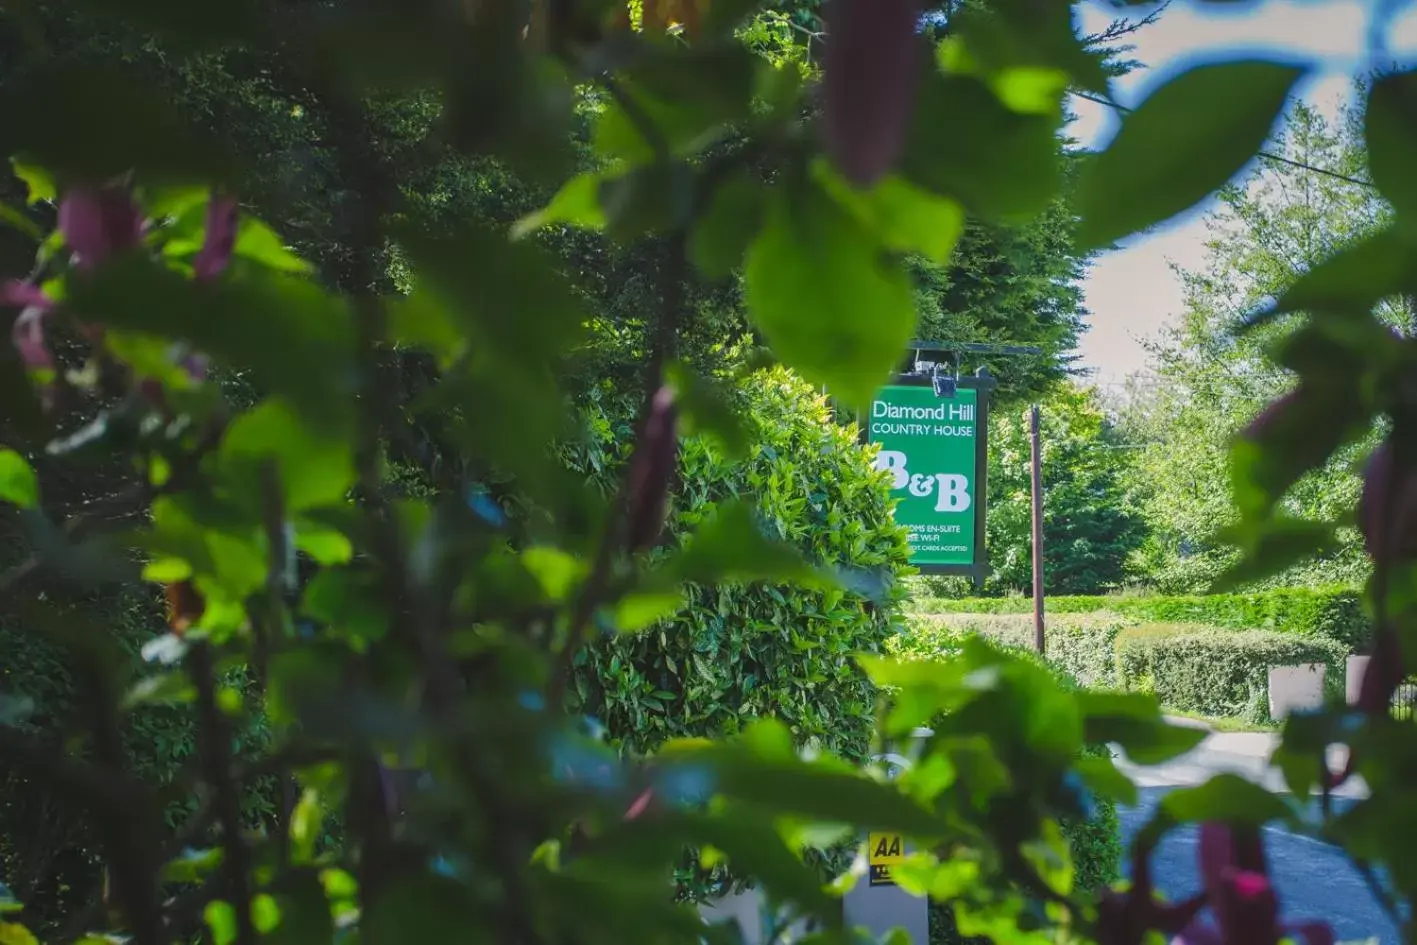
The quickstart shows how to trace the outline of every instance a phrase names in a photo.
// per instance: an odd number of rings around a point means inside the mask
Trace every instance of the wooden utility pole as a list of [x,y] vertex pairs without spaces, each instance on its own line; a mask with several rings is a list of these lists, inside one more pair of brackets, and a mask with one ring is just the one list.
[[1043,520],[1040,435],[1040,411],[1036,404],[1029,409],[1031,469],[1032,527],[1032,567],[1035,649],[1041,656],[1045,651],[1043,540]]

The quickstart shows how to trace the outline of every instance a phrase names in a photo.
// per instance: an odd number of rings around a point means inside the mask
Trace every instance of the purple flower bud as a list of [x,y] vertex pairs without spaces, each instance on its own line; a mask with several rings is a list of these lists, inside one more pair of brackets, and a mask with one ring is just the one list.
[[98,189],[76,188],[66,193],[60,204],[58,222],[66,243],[73,255],[75,265],[84,270],[92,269],[114,254],[124,252],[141,244],[146,223],[141,211],[126,188],[110,187]]
[[838,169],[853,183],[864,188],[873,184],[896,164],[904,148],[914,104],[920,46],[916,31],[921,4],[915,0],[831,0],[827,10],[828,38],[824,72],[826,150]]
[[1176,941],[1182,945],[1274,945],[1297,932],[1305,937],[1311,945],[1327,945],[1332,942],[1332,932],[1326,924],[1319,922],[1293,924],[1281,922],[1278,896],[1268,876],[1259,830],[1252,828],[1240,830],[1219,823],[1206,823],[1200,828],[1199,863],[1214,924],[1198,920],[1191,923]]
[[221,274],[231,261],[237,234],[238,206],[235,197],[213,194],[208,203],[204,244],[194,260],[195,277],[201,281],[211,281]]
[[630,463],[627,494],[628,500],[627,545],[631,552],[644,550],[654,545],[662,532],[667,510],[669,492],[677,462],[677,415],[671,387],[663,386],[654,394]]

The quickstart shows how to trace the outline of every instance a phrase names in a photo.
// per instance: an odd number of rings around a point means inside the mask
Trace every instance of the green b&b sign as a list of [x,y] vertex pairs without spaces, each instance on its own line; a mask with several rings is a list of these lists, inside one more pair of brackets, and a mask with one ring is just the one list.
[[880,446],[876,466],[890,474],[894,497],[898,498],[895,520],[908,529],[912,564],[925,573],[966,575],[981,579],[986,565],[984,550],[984,517],[987,444],[987,378],[960,378],[957,389],[945,395],[938,394],[929,377],[904,377],[880,390],[863,422],[865,439]]

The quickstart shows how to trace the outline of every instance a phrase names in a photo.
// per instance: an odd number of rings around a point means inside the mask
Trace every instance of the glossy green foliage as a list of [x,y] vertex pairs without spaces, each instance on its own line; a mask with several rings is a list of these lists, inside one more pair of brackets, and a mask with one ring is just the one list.
[[[897,609],[906,557],[903,533],[890,517],[888,490],[850,430],[836,425],[822,396],[781,368],[750,374],[736,389],[732,407],[743,416],[751,454],[737,463],[710,437],[685,438],[672,508],[671,533],[682,540],[717,501],[752,496],[762,528],[798,549],[806,560],[827,568],[878,576],[883,593],[874,595],[786,586],[691,586],[672,616],[593,643],[573,679],[577,707],[604,722],[614,742],[638,753],[653,750],[670,737],[733,735],[754,717],[776,717],[787,724],[797,744],[814,744],[848,758],[863,759],[871,742],[875,712],[875,691],[850,659],[857,652],[879,652],[898,627]],[[571,458],[572,467],[610,489],[619,478],[629,448],[633,405],[603,399],[587,408],[587,424],[593,435]]]

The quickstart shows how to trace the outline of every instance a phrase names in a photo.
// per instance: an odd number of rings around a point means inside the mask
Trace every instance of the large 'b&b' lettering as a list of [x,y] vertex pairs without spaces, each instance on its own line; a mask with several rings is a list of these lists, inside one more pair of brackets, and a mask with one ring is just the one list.
[[911,475],[907,469],[908,456],[902,451],[881,450],[877,455],[875,467],[892,475],[892,490],[908,488],[911,495],[918,497],[936,496],[935,511],[959,513],[968,510],[973,502],[969,492],[969,480],[965,475],[942,473],[930,475]]

